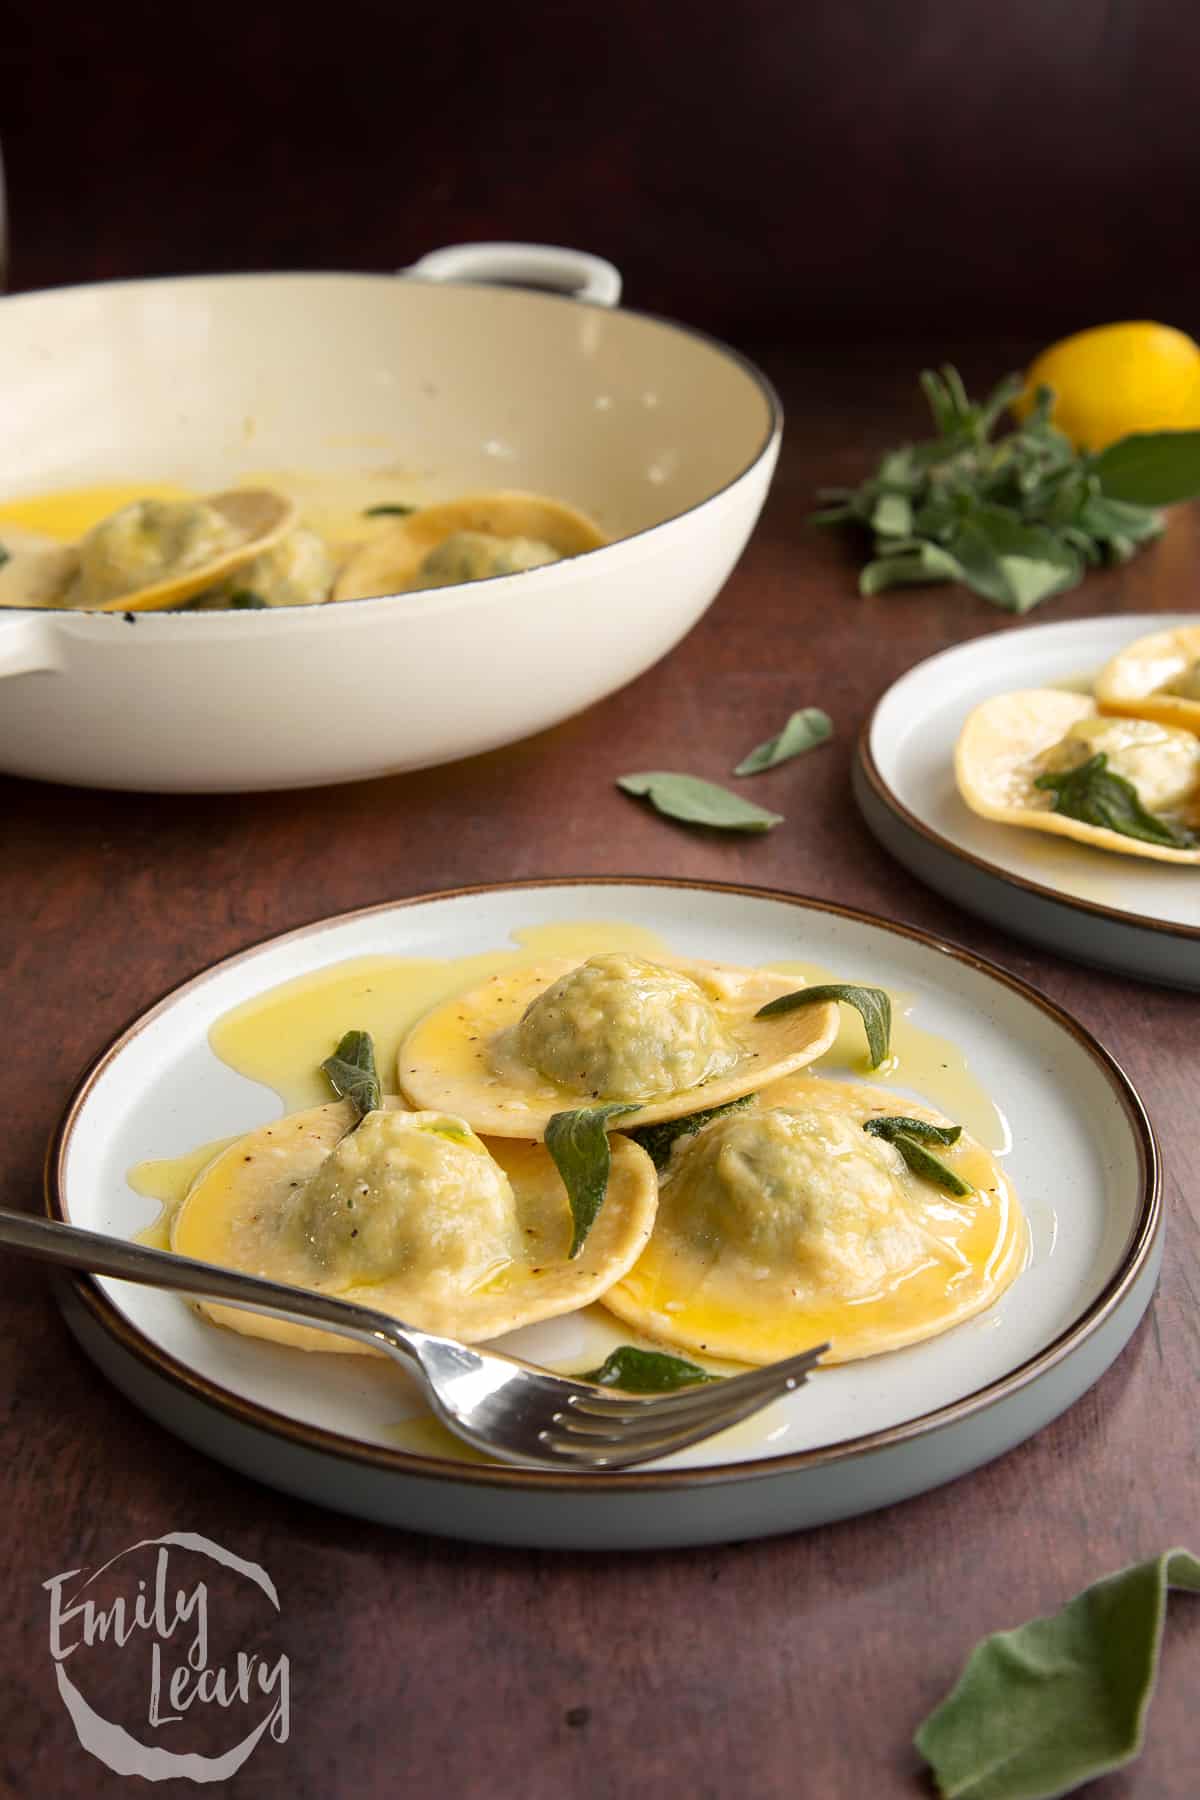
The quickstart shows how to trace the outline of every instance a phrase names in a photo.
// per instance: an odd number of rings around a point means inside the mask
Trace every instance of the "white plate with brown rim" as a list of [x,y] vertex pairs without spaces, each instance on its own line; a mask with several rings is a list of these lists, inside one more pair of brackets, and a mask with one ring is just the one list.
[[[689,956],[790,967],[889,988],[897,1004],[899,1066],[883,1078],[901,1094],[922,1095],[993,1143],[1021,1197],[1031,1230],[1028,1266],[992,1309],[927,1343],[827,1370],[749,1423],[659,1464],[611,1476],[545,1474],[462,1459],[391,1365],[361,1357],[312,1355],[238,1335],[207,1323],[179,1297],[114,1281],[72,1277],[58,1287],[67,1322],[87,1354],[138,1407],[206,1454],[270,1485],[351,1514],[444,1536],[545,1547],[634,1548],[732,1540],[786,1531],[885,1506],[964,1474],[1027,1438],[1079,1398],[1119,1354],[1148,1304],[1161,1258],[1162,1216],[1156,1143],[1138,1096],[1118,1066],[1077,1022],[1027,985],[967,952],[908,928],[787,894],[718,884],[590,878],[483,887],[395,902],[311,924],[213,966],[167,996],[126,1030],[83,1076],[49,1150],[46,1203],[53,1217],[129,1237],[149,1226],[158,1208],[128,1181],[137,1165],[183,1169],[201,1145],[245,1131],[296,1101],[296,1056],[305,1034],[372,1024],[365,1010],[387,992],[418,997],[409,959],[420,959],[423,1002],[478,975],[441,962],[526,952],[533,947],[666,943]],[[631,1335],[599,1307],[503,1339],[505,1345],[551,1366],[579,1369]],[[823,1066],[834,1080],[851,1067],[837,1048]],[[286,1036],[276,1069],[270,1045]],[[347,1018],[348,994],[364,1012]]]
[[1059,686],[1083,691],[1113,655],[1142,635],[1195,622],[1195,615],[1136,614],[1019,627],[953,647],[917,664],[883,694],[861,734],[854,770],[855,794],[865,821],[880,843],[917,877],[981,919],[1069,958],[1177,988],[1200,991],[1200,869],[1108,852],[1058,836],[1009,826],[974,815],[956,790],[953,766],[954,746],[968,714],[985,699],[1018,689]]

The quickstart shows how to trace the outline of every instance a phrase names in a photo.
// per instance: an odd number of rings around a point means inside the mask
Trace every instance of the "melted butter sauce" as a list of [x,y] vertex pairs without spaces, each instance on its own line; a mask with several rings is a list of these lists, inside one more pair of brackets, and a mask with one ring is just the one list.
[[[890,1057],[880,1070],[870,1069],[860,1017],[850,1008],[842,1006],[838,1036],[832,1049],[812,1067],[812,1073],[848,1077],[886,1086],[892,1083],[925,1099],[994,1153],[1005,1154],[1012,1146],[1011,1130],[1004,1115],[970,1069],[965,1053],[949,1039],[916,1026],[911,1019],[912,997],[892,989],[893,1022]],[[785,961],[769,965],[774,969],[801,977],[801,986],[848,979],[846,975],[811,962]],[[869,974],[851,978],[870,982]]]
[[[376,956],[351,959],[286,982],[232,1010],[213,1025],[208,1038],[214,1054],[230,1068],[276,1092],[286,1112],[320,1104],[330,1095],[319,1065],[347,1029],[371,1031],[385,1090],[396,1091],[396,1050],[410,1028],[431,1007],[499,971],[552,956],[585,957],[622,949],[652,958],[672,956],[674,947],[653,931],[613,920],[534,925],[513,931],[515,947],[472,956],[442,959]],[[845,1007],[837,1041],[812,1072],[869,1081],[917,1092],[992,1150],[1003,1153],[1011,1142],[1004,1116],[970,1070],[965,1053],[949,1040],[916,1026],[910,1018],[911,997],[893,992],[892,1054],[883,1070],[868,1071],[861,1020]],[[168,1247],[172,1219],[197,1176],[233,1139],[225,1138],[189,1150],[178,1157],[142,1163],[129,1171],[130,1186],[161,1204],[160,1215],[137,1238],[156,1247]],[[595,1305],[571,1316],[583,1346],[563,1362],[564,1372],[575,1373],[598,1366],[618,1345],[634,1343],[650,1349],[663,1347]],[[387,1426],[386,1440],[415,1454],[469,1462],[487,1461],[423,1411]],[[788,1434],[785,1419],[772,1427],[769,1417],[721,1434],[727,1444],[774,1442]],[[847,973],[808,962],[784,961],[770,965],[805,985],[847,978]],[[702,1357],[716,1372],[736,1372],[737,1365]]]

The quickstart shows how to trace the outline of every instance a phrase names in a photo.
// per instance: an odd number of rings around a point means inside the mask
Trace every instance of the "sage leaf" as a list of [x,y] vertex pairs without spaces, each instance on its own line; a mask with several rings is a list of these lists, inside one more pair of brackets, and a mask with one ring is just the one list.
[[1200,1592],[1200,1560],[1184,1549],[1174,1549],[1091,1584],[1057,1613],[984,1639],[973,1651],[955,1688],[918,1729],[913,1743],[932,1768],[943,1800],[1050,1800],[1134,1760],[1143,1746],[1147,1711],[1157,1671],[1168,1588]]
[[890,996],[885,990],[851,984],[835,983],[811,986],[779,997],[767,1003],[754,1015],[758,1018],[775,1016],[803,1006],[831,1002],[840,1002],[854,1007],[862,1016],[870,1057],[870,1067],[875,1070],[888,1058],[892,1013]]
[[718,1381],[722,1378],[685,1359],[664,1353],[648,1351],[626,1345],[612,1351],[601,1366],[578,1376],[580,1380],[633,1393],[662,1393],[693,1385]]
[[962,1135],[962,1126],[938,1127],[925,1121],[902,1116],[869,1118],[863,1125],[864,1132],[892,1144],[913,1173],[957,1197],[966,1196],[973,1191],[972,1187],[925,1148],[929,1142],[951,1147]]
[[363,510],[363,517],[396,516],[408,516],[418,510],[415,506],[409,504],[391,503],[382,503],[368,507]]
[[885,488],[876,502],[871,515],[870,522],[872,529],[880,535],[906,538],[912,530],[912,506],[908,496]]
[[1163,431],[1131,434],[1104,449],[1092,460],[1092,468],[1106,497],[1154,509],[1200,496],[1200,431]]
[[754,833],[766,832],[782,822],[782,815],[769,811],[716,784],[693,776],[667,771],[647,771],[619,777],[616,785],[626,793],[648,799],[657,812],[680,822],[717,829]]
[[657,1171],[661,1173],[667,1168],[675,1145],[680,1139],[694,1134],[714,1119],[749,1107],[754,1099],[754,1095],[744,1095],[730,1102],[681,1117],[640,1127],[631,1127],[626,1134],[650,1155]]
[[342,1037],[333,1055],[323,1061],[321,1067],[336,1095],[350,1100],[357,1112],[360,1121],[369,1112],[380,1109],[381,1101],[381,1088],[376,1066],[372,1036],[365,1031],[349,1031]]
[[1045,773],[1034,780],[1035,787],[1054,794],[1054,811],[1084,823],[1107,829],[1137,840],[1175,848],[1193,848],[1200,840],[1194,832],[1174,825],[1144,809],[1133,783],[1107,769],[1107,753],[1098,752],[1083,764],[1072,770]]
[[234,610],[252,610],[265,609],[269,608],[269,602],[256,592],[249,589],[238,589],[228,599],[228,608]]
[[733,771],[736,776],[746,776],[770,769],[823,743],[832,736],[833,726],[829,715],[819,708],[807,707],[792,713],[779,733],[760,744],[738,763]]
[[11,553],[7,550],[6,546],[0,543],[0,568],[11,559]]
[[917,550],[884,556],[868,563],[859,576],[859,591],[862,596],[871,597],[894,586],[919,585],[943,581],[960,581],[964,579],[964,571],[954,556],[936,543],[922,543]]
[[1083,567],[1076,549],[1048,527],[1026,524],[1000,506],[979,506],[961,523],[951,540],[951,548],[962,569],[963,578],[976,594],[1021,615],[1049,596],[1075,586],[1082,579]]
[[607,1131],[607,1121],[616,1115],[641,1110],[637,1104],[617,1102],[557,1113],[550,1118],[545,1131],[545,1143],[566,1189],[573,1219],[573,1232],[569,1256],[574,1259],[580,1254],[605,1197],[611,1165],[611,1153]]

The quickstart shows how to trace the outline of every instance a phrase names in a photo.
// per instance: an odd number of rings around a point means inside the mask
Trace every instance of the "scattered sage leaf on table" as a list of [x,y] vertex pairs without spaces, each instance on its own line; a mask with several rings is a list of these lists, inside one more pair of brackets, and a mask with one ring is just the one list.
[[619,777],[616,785],[626,793],[648,799],[657,812],[681,822],[712,828],[752,833],[766,832],[782,822],[782,815],[769,811],[714,783],[689,775],[667,771],[646,771]]
[[333,1055],[322,1062],[321,1068],[338,1097],[349,1099],[362,1119],[370,1111],[378,1110],[381,1104],[381,1087],[376,1067],[372,1036],[365,1031],[349,1031],[342,1037]]
[[946,1146],[953,1146],[962,1135],[962,1126],[938,1127],[925,1121],[902,1116],[869,1118],[863,1125],[864,1132],[892,1144],[913,1173],[957,1197],[963,1197],[974,1191],[971,1186],[924,1147],[930,1143]]
[[1200,431],[1166,431],[1129,434],[1096,455],[1091,466],[1105,496],[1140,507],[1161,507],[1195,497],[1200,490]]
[[963,566],[948,551],[936,543],[920,543],[907,548],[889,548],[887,553],[868,563],[859,576],[859,593],[865,597],[871,597],[895,586],[922,585],[945,580],[965,581]]
[[827,741],[832,736],[833,726],[829,715],[819,708],[807,707],[792,713],[779,733],[760,744],[738,763],[733,771],[736,776],[746,776],[770,769]]
[[1071,770],[1046,773],[1036,778],[1034,784],[1037,788],[1055,794],[1054,810],[1062,815],[1142,841],[1174,848],[1192,848],[1199,841],[1195,832],[1176,826],[1144,809],[1133,783],[1107,769],[1107,753],[1098,752],[1084,763]]
[[569,1256],[574,1259],[580,1253],[605,1197],[611,1165],[611,1155],[606,1122],[615,1115],[640,1110],[638,1105],[618,1102],[555,1113],[548,1122],[545,1131],[545,1143],[566,1188],[573,1221],[573,1233]]
[[364,508],[363,517],[396,516],[409,516],[418,509],[411,504],[383,503]]
[[943,1800],[1050,1800],[1131,1761],[1142,1749],[1147,1710],[1157,1670],[1168,1587],[1200,1592],[1200,1561],[1185,1549],[1174,1549],[1090,1585],[1056,1614],[986,1638],[973,1650],[957,1686],[920,1727],[913,1742],[932,1768]]
[[648,1152],[658,1172],[664,1171],[669,1163],[674,1146],[681,1138],[693,1135],[713,1119],[749,1107],[754,1099],[754,1095],[745,1095],[729,1102],[685,1116],[640,1127],[631,1127],[626,1134]]
[[692,1385],[717,1381],[722,1378],[685,1359],[668,1354],[643,1350],[626,1344],[612,1351],[601,1366],[580,1375],[578,1379],[634,1393],[661,1393]]
[[779,997],[767,1003],[754,1016],[758,1018],[773,1016],[804,1006],[829,1002],[840,1002],[854,1007],[862,1017],[868,1045],[871,1069],[878,1069],[889,1055],[892,1014],[890,997],[885,990],[851,984],[834,983],[811,986]]

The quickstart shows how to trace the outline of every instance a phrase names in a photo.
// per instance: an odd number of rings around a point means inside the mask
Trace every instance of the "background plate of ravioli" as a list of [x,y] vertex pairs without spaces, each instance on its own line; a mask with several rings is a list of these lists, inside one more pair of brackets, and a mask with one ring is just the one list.
[[954,783],[954,747],[966,717],[978,704],[994,696],[1023,689],[1057,687],[1084,693],[1111,657],[1146,634],[1195,622],[1195,615],[1140,614],[1031,626],[992,634],[940,653],[916,666],[886,691],[861,735],[854,772],[856,798],[867,824],[881,844],[918,878],[986,921],[1069,958],[1177,988],[1200,991],[1200,869],[1111,853],[1061,837],[989,821],[970,811]]
[[[634,1548],[746,1539],[868,1511],[955,1478],[1015,1446],[1083,1395],[1120,1352],[1148,1304],[1161,1257],[1161,1207],[1155,1142],[1138,1098],[1119,1069],[1077,1023],[1014,978],[940,941],[863,915],[765,890],[651,881],[594,879],[479,888],[374,907],[294,931],[206,970],[144,1014],[84,1075],[49,1150],[47,1196],[52,1215],[127,1237],[153,1228],[159,1207],[222,1141],[323,1096],[316,1063],[345,1028],[373,1030],[382,1062],[416,1013],[515,959],[623,948],[782,968],[802,980],[835,979],[886,986],[896,1004],[895,1064],[870,1079],[942,1110],[999,1155],[1030,1223],[1029,1264],[989,1310],[922,1344],[822,1371],[803,1389],[740,1427],[648,1468],[611,1475],[563,1476],[488,1465],[439,1428],[399,1373],[368,1358],[312,1355],[218,1329],[177,1297],[113,1281],[63,1280],[59,1290],[67,1321],[89,1356],[136,1405],[212,1457],[271,1485],[348,1513],[445,1536],[546,1547]],[[596,1306],[498,1339],[502,1346],[561,1370],[586,1370],[634,1333]],[[863,1078],[862,1025],[849,1012],[837,1044],[814,1068],[833,1080]]]

